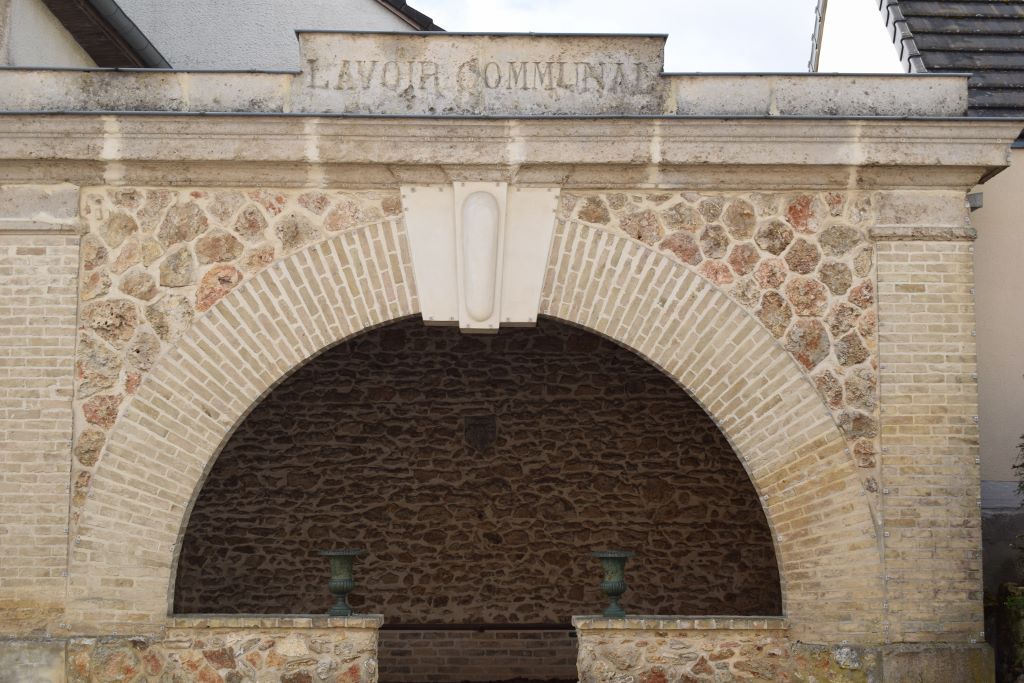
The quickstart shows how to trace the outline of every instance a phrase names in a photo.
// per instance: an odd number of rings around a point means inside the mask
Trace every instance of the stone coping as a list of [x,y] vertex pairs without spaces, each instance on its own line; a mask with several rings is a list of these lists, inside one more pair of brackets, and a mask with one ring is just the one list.
[[336,617],[325,615],[282,615],[215,614],[211,615],[176,616],[170,618],[167,628],[176,629],[265,629],[278,628],[301,629],[379,629],[384,623],[383,615],[371,614],[346,617]]
[[967,115],[967,74],[904,75],[664,74],[665,35],[621,34],[523,34],[323,32],[298,32],[299,71],[233,72],[215,71],[0,69],[0,112],[134,112],[385,115],[538,117],[561,116],[699,115],[704,116],[963,117]]
[[341,115],[378,117],[475,118],[613,117],[618,118],[655,117],[880,118],[966,119],[966,76],[945,74],[919,75],[684,74],[659,74],[654,84],[657,94],[645,94],[640,105],[603,106],[593,102],[576,102],[569,96],[541,104],[505,97],[500,101],[470,105],[454,104],[438,96],[431,102],[442,111],[434,115],[429,107],[404,106],[381,94],[372,106],[359,99],[339,95],[336,88],[317,88],[329,91],[330,97],[302,96],[304,74],[261,72],[83,70],[0,67],[0,113],[245,114],[311,116]]
[[719,616],[682,616],[640,615],[617,619],[596,615],[594,616],[574,616],[571,623],[579,630],[604,631],[709,631],[713,630],[740,631],[785,631],[789,629],[785,617],[741,617]]

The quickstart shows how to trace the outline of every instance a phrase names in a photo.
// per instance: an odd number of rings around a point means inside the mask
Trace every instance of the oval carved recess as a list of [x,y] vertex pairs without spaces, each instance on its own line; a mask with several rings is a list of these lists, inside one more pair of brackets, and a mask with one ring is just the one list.
[[499,234],[499,206],[494,196],[486,192],[473,192],[463,203],[463,227],[462,234],[464,267],[463,272],[463,284],[466,308],[471,317],[478,322],[488,321],[494,310]]

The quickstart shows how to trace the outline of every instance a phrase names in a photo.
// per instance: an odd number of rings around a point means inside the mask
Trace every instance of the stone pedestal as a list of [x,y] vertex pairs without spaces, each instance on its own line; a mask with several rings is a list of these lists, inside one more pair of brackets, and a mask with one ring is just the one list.
[[[384,620],[381,615],[364,615],[341,618],[321,616],[285,616],[204,615],[174,618],[157,635],[81,637],[38,639],[0,643],[0,681],[15,680],[36,683],[112,683],[119,680],[146,683],[171,680],[206,681],[329,681],[333,683],[376,683],[378,679],[378,631]],[[17,672],[12,680],[3,675],[12,671]]]
[[733,618],[642,616],[613,619],[597,616],[578,616],[573,618],[579,640],[578,673],[580,683],[609,683],[626,679],[657,683],[668,681],[711,680],[730,674],[739,677],[753,676],[779,681],[779,674],[790,667],[791,651],[787,626],[783,618]]
[[872,645],[803,643],[791,637],[785,618],[639,616],[613,620],[598,616],[573,617],[579,640],[578,673],[580,683],[615,683],[625,680],[654,683],[758,679],[762,680],[877,681],[891,683],[912,680],[928,683],[943,683],[954,680],[975,683],[990,683],[994,677],[992,651],[986,644],[945,643]]

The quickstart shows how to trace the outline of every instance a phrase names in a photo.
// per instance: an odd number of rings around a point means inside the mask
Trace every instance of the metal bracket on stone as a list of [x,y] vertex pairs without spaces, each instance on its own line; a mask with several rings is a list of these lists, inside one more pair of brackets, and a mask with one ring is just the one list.
[[496,333],[500,326],[531,326],[536,323],[542,286],[552,240],[559,188],[511,188],[503,182],[458,182],[443,186],[406,186],[402,188],[402,199],[422,316],[427,325],[458,325],[464,333]]

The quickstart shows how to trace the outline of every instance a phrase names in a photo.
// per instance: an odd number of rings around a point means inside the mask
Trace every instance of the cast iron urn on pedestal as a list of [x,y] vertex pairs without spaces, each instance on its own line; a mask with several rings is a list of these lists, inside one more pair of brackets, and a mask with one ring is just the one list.
[[330,559],[331,577],[328,584],[330,592],[337,598],[337,603],[327,612],[331,616],[350,616],[354,613],[348,603],[348,595],[357,585],[353,577],[353,564],[356,557],[363,552],[358,549],[341,549],[337,550],[323,550],[318,553]]
[[591,554],[600,560],[604,573],[604,579],[600,585],[610,600],[609,606],[604,610],[603,615],[610,618],[624,618],[626,613],[619,603],[621,595],[625,593],[627,588],[624,576],[624,569],[627,560],[635,555],[633,551],[611,550],[607,551],[596,551]]

